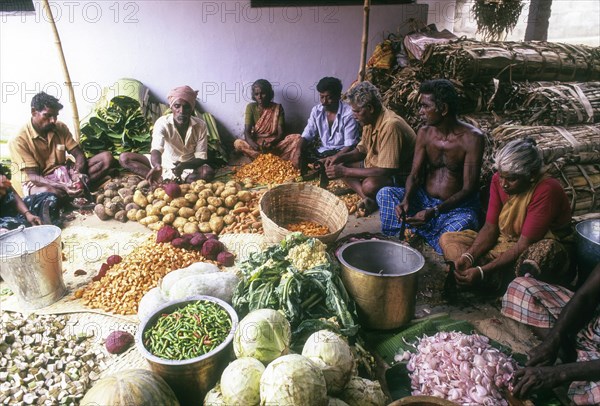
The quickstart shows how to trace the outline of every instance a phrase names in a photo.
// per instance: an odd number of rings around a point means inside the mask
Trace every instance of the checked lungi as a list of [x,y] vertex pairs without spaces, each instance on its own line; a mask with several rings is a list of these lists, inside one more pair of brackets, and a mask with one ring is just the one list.
[[[438,254],[442,254],[442,250],[439,244],[439,238],[444,232],[459,231],[469,229],[478,230],[479,226],[478,214],[480,206],[478,195],[476,193],[461,205],[432,219],[424,225],[419,227],[412,227],[407,224],[407,228],[424,238],[427,242]],[[396,216],[395,207],[404,199],[405,189],[398,187],[384,187],[378,193],[376,198],[379,206],[382,231],[385,235],[396,236],[401,228],[401,220]],[[409,212],[406,216],[412,216],[422,210],[434,207],[442,203],[442,200],[429,196],[423,188],[418,188],[409,202]]]
[[[503,298],[502,305],[502,314],[521,323],[542,328],[552,328],[559,316],[562,310],[573,296],[573,292],[563,287],[546,283],[531,277],[518,277],[511,282]],[[592,319],[577,335],[575,341],[575,348],[577,355],[577,362],[590,361],[600,359],[600,307],[598,307]],[[575,381],[569,386],[568,395],[575,404],[582,405],[600,404],[600,382],[591,382]]]

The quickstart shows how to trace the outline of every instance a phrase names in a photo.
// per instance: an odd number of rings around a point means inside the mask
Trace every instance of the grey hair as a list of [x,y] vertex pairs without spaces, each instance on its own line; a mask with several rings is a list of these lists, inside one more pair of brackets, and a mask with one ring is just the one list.
[[495,161],[494,168],[499,171],[514,175],[529,176],[535,176],[541,173],[543,165],[543,160],[542,153],[536,145],[536,141],[528,137],[524,139],[518,139],[508,142],[495,156]]
[[377,109],[382,107],[382,101],[381,96],[378,89],[371,83],[367,81],[365,81],[357,84],[347,91],[345,97],[348,103],[353,106],[361,108],[368,104],[370,104]]

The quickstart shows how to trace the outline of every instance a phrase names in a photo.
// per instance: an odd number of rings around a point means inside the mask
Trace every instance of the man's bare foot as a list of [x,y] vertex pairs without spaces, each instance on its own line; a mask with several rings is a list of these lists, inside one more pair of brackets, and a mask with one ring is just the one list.
[[363,198],[357,205],[357,217],[364,217],[368,216],[379,209],[376,201],[374,199],[368,198]]

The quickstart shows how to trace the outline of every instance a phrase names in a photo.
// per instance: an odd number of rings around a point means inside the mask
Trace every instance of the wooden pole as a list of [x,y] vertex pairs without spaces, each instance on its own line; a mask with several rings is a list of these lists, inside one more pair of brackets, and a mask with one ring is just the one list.
[[365,0],[364,3],[363,28],[361,54],[359,71],[358,80],[359,82],[364,80],[366,71],[366,62],[367,52],[368,38],[369,24],[370,0]]
[[524,39],[527,41],[546,41],[547,39],[549,24],[549,20],[551,13],[552,0],[532,0],[530,4],[526,30]]
[[47,0],[42,0],[43,7],[48,17],[54,36],[56,46],[58,51],[65,80],[65,84],[69,92],[70,102],[72,109],[74,129],[74,139],[78,142],[80,138],[81,132],[80,134],[79,116],[73,86],[71,81],[59,35],[51,9]]

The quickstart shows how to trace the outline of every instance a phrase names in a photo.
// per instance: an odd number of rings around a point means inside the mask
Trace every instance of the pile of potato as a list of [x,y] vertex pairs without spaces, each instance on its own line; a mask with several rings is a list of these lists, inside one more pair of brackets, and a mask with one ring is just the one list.
[[[151,191],[146,181],[139,182],[134,186],[128,181],[119,190],[118,186],[107,185],[103,194],[104,203],[96,206],[95,213],[102,219],[109,219],[114,212],[114,218],[120,221],[135,221],[157,232],[165,224],[171,225],[183,234],[192,234],[197,232],[218,234],[233,229],[237,223],[247,224],[247,232],[258,232],[261,228],[259,218],[252,224],[243,223],[246,213],[253,213],[258,216],[257,204],[259,196],[256,192],[246,189],[254,186],[249,182],[243,185],[237,181],[222,182],[218,181],[210,183],[200,180],[189,184],[166,184]],[[111,191],[116,189],[115,194],[122,197],[122,201],[106,195],[114,195]]]
[[132,175],[127,177],[114,179],[104,185],[103,189],[96,197],[96,205],[94,209],[95,214],[103,221],[108,220],[113,218],[124,223],[128,221],[126,214],[129,209],[136,207],[133,202],[133,196],[136,191],[140,191],[146,193],[150,188],[149,182],[135,175]]

